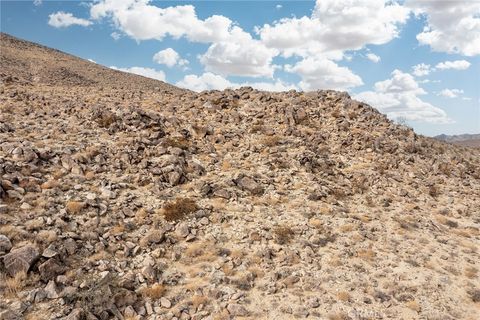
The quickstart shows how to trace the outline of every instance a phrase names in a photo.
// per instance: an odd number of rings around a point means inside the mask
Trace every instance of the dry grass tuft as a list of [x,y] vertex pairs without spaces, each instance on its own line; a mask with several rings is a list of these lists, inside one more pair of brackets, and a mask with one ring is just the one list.
[[260,140],[260,143],[265,146],[268,147],[273,147],[279,145],[281,141],[281,138],[277,136],[267,136]]
[[455,221],[448,219],[445,217],[441,215],[437,215],[436,220],[438,222],[442,224],[446,225],[451,228],[456,228],[458,227],[458,223]]
[[192,243],[185,251],[185,256],[191,259],[194,259],[199,262],[210,262],[215,261],[218,257],[218,250],[212,243],[207,241],[208,242],[204,242]]
[[362,259],[368,261],[373,261],[373,260],[376,255],[376,253],[371,249],[361,249],[357,251],[357,256]]
[[328,315],[328,319],[331,320],[344,320],[351,319],[346,313],[340,312],[339,313],[331,314]]
[[27,231],[23,230],[23,228],[11,225],[2,225],[4,226],[0,226],[0,234],[2,234],[6,236],[12,241],[18,241],[23,240],[29,236],[30,235]]
[[46,244],[49,244],[57,240],[57,235],[56,231],[52,230],[42,230],[37,234],[36,239],[38,242]]
[[347,302],[351,300],[351,296],[348,292],[344,291],[341,291],[337,293],[337,297],[340,301]]
[[167,221],[177,221],[182,219],[186,216],[198,210],[198,206],[194,200],[186,198],[178,198],[175,202],[171,202],[166,204],[163,209],[163,215]]
[[285,244],[289,242],[290,242],[294,235],[294,232],[290,227],[286,226],[279,226],[274,229],[275,241],[279,244]]
[[421,308],[418,302],[414,300],[413,300],[406,302],[406,306],[410,309],[411,309],[417,312],[420,312]]
[[66,204],[66,211],[71,214],[78,214],[85,207],[85,203],[77,201],[68,201]]
[[434,198],[438,196],[439,195],[439,191],[437,187],[434,185],[433,185],[429,187],[428,194],[432,197]]
[[464,271],[464,275],[469,278],[472,279],[476,278],[478,275],[478,269],[475,267],[468,266]]
[[161,145],[164,147],[174,147],[179,148],[185,150],[189,148],[190,144],[190,143],[186,138],[182,137],[165,137],[161,143]]
[[123,224],[119,224],[117,225],[112,227],[111,232],[112,235],[116,236],[122,234],[125,230],[125,225]]
[[41,184],[41,189],[51,189],[56,187],[60,185],[59,184],[58,180],[53,179],[51,180],[50,180]]
[[25,280],[27,279],[27,275],[25,271],[22,271],[17,273],[14,277],[10,277],[2,276],[2,281],[5,285],[5,290],[6,296],[13,297],[17,296],[18,292],[25,286]]
[[100,113],[98,117],[97,116],[96,121],[100,127],[107,128],[111,126],[112,124],[116,122],[118,118],[117,117],[113,112],[106,110],[104,110],[104,111]]
[[206,296],[200,295],[194,295],[191,299],[192,306],[196,309],[201,305],[205,305],[208,301],[209,300]]
[[153,299],[159,299],[165,295],[166,289],[164,285],[159,283],[156,283],[151,286],[143,289],[142,292],[142,294],[146,297]]

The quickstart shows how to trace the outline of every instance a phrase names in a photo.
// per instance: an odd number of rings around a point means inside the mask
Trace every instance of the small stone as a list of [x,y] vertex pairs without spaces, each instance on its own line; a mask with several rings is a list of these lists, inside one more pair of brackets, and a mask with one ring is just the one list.
[[145,306],[147,314],[151,315],[152,313],[153,315],[153,308],[151,302],[147,301],[145,304]]
[[84,312],[81,308],[77,308],[73,310],[68,316],[63,318],[62,320],[81,320],[84,316]]
[[42,256],[46,258],[51,258],[57,255],[58,253],[54,250],[51,248],[49,247],[47,248],[43,251]]
[[4,254],[8,252],[9,252],[12,247],[12,245],[10,239],[4,235],[0,234],[0,254]]
[[136,315],[136,313],[133,307],[131,306],[127,306],[124,311],[124,316],[127,318],[134,318]]
[[86,196],[86,199],[89,200],[95,200],[96,198],[96,194],[92,193],[88,193]]
[[202,217],[204,218],[201,218],[199,222],[200,222],[200,224],[204,225],[208,225],[210,221],[209,220],[207,217]]
[[[4,214],[8,212],[8,206],[6,205],[0,204],[0,214]],[[1,185],[0,187],[1,189]]]
[[317,297],[312,297],[307,300],[305,305],[306,305],[307,308],[318,308],[320,305],[319,301]]
[[249,191],[251,194],[255,195],[259,195],[263,194],[264,190],[256,181],[249,177],[242,177],[236,181],[237,184],[241,189]]
[[39,255],[38,249],[32,245],[28,245],[21,248],[13,250],[8,254],[3,257],[4,264],[6,269],[10,276],[14,277],[17,273],[22,272],[28,272],[32,264],[38,259]]
[[161,230],[150,230],[140,241],[140,245],[144,247],[149,245],[153,243],[160,243],[165,239],[165,235],[163,231]]
[[50,281],[49,281],[47,285],[44,289],[44,290],[48,299],[53,299],[59,298],[56,285],[54,281],[52,280]]
[[243,306],[239,304],[229,304],[227,307],[228,312],[233,316],[247,316],[249,313],[249,311]]
[[27,204],[29,203],[24,202],[20,207],[20,209],[25,210],[30,210],[32,208],[31,205]]
[[170,185],[175,186],[179,184],[181,179],[181,174],[175,171],[168,173],[168,178]]
[[189,232],[189,228],[187,223],[181,223],[177,226],[176,231],[177,235],[184,238],[188,236]]
[[146,279],[150,280],[154,280],[156,276],[156,274],[155,270],[152,266],[148,265],[142,269],[142,274]]
[[192,241],[196,239],[196,236],[193,234],[189,234],[186,239],[187,242]]
[[39,265],[38,269],[40,273],[40,276],[43,281],[46,281],[54,279],[57,275],[61,274],[64,270],[62,266],[54,259],[50,259],[45,262]]
[[171,307],[171,303],[170,300],[164,297],[161,297],[160,299],[160,303],[163,308],[167,308],[167,309]]

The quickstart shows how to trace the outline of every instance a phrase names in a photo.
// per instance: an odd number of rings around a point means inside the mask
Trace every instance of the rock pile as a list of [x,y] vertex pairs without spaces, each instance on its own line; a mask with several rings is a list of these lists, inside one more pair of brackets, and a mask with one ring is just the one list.
[[[0,60],[2,83],[0,103],[0,319],[310,319],[420,318],[437,319],[474,319],[478,313],[479,296],[480,192],[480,150],[454,146],[415,134],[410,128],[394,124],[370,106],[352,100],[347,94],[333,91],[267,93],[250,88],[194,93],[151,80],[114,71],[2,34]],[[54,60],[62,56],[62,66],[56,66]]]

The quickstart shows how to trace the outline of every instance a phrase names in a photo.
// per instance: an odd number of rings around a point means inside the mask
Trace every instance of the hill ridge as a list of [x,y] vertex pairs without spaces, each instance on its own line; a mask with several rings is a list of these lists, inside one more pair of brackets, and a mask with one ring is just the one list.
[[[416,134],[412,129],[394,123],[371,106],[351,99],[347,93],[329,90],[271,93],[250,88],[196,93],[142,77],[118,72],[66,55],[58,62],[58,53],[24,42],[21,51],[9,35],[0,35],[0,61],[0,257],[0,318],[53,319],[351,319],[372,317],[414,319],[474,319],[477,315],[480,292],[478,265],[480,241],[480,150],[456,146]],[[32,63],[38,65],[34,74],[30,67]]]

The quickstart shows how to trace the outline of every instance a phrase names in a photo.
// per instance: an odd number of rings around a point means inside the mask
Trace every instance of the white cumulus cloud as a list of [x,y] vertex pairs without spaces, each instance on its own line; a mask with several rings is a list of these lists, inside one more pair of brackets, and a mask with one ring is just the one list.
[[372,53],[367,53],[366,56],[369,60],[375,63],[376,63],[380,62],[381,58],[377,55]]
[[187,65],[188,64],[188,60],[184,59],[182,59],[178,53],[173,49],[172,48],[168,48],[158,52],[153,56],[153,60],[157,63],[159,64],[163,64],[169,67],[172,67],[176,65],[183,66]]
[[250,34],[246,33],[239,29],[232,31],[232,38],[227,41],[223,41],[214,43],[209,47],[206,53],[201,56],[200,61],[205,67],[207,71],[213,72],[224,75],[234,75],[256,77],[273,77],[275,66],[272,65],[272,59],[277,53],[275,49],[268,48],[259,41],[252,38]]
[[464,91],[459,89],[445,89],[438,93],[438,95],[443,96],[449,98],[455,98],[464,93]]
[[436,69],[443,70],[453,69],[454,70],[465,70],[469,68],[471,64],[468,61],[464,60],[457,60],[455,61],[447,61],[439,63],[436,65]]
[[367,91],[357,94],[352,98],[368,103],[377,108],[382,112],[387,114],[390,118],[397,119],[402,118],[408,120],[435,123],[450,123],[451,121],[443,110],[429,103],[422,100],[419,96],[426,94],[425,90],[420,87],[412,75],[403,72],[399,70],[393,70],[391,78],[386,80],[375,83],[374,87],[374,91]]
[[458,53],[467,56],[480,55],[480,1],[462,0],[436,1],[414,0],[407,0],[405,5],[413,9],[416,15],[423,15],[427,19],[427,24],[422,32],[417,35],[417,39],[421,44],[428,45],[435,51],[451,53]]
[[418,77],[429,75],[432,70],[431,66],[429,64],[421,63],[412,67],[413,69],[413,74]]
[[114,66],[110,66],[110,68],[116,70],[130,73],[135,74],[154,79],[162,81],[165,81],[166,77],[164,72],[160,70],[156,70],[151,68],[139,67],[136,66],[128,68],[121,68]]
[[330,60],[319,58],[305,58],[292,66],[288,65],[285,66],[285,71],[298,74],[303,80],[298,84],[302,90],[309,91],[320,89],[332,89],[343,90],[363,84],[362,79],[348,68],[339,66],[334,62]]
[[91,17],[95,19],[108,18],[112,20],[117,28],[130,37],[137,40],[162,39],[168,35],[176,39],[183,37],[190,41],[211,44],[206,53],[203,54],[200,60],[205,67],[205,70],[224,75],[233,75],[259,77],[264,76],[273,77],[274,67],[270,64],[277,51],[266,47],[260,42],[232,22],[229,18],[219,15],[214,15],[203,20],[197,17],[194,6],[188,5],[161,8],[151,4],[149,0],[138,1],[134,0],[103,0],[93,5],[90,10]]
[[73,25],[88,26],[92,24],[92,22],[88,20],[80,18],[75,17],[71,14],[73,13],[67,13],[62,11],[58,11],[60,12],[53,13],[49,15],[48,25],[49,23],[49,25],[57,28],[68,27]]
[[187,75],[180,81],[176,83],[177,86],[199,92],[205,90],[223,90],[229,88],[233,89],[248,86],[252,87],[259,90],[270,91],[286,91],[298,88],[294,85],[285,83],[279,80],[272,82],[251,82],[235,83],[228,80],[221,76],[210,72],[206,72],[199,76],[193,74]]
[[308,56],[323,54],[328,58],[341,58],[344,50],[357,50],[368,44],[385,44],[397,36],[399,32],[398,26],[406,22],[409,15],[409,10],[393,1],[375,0],[318,0],[311,16],[298,18],[285,18],[271,25],[267,24],[257,30],[263,43],[272,48],[280,49],[285,56],[295,55]]

